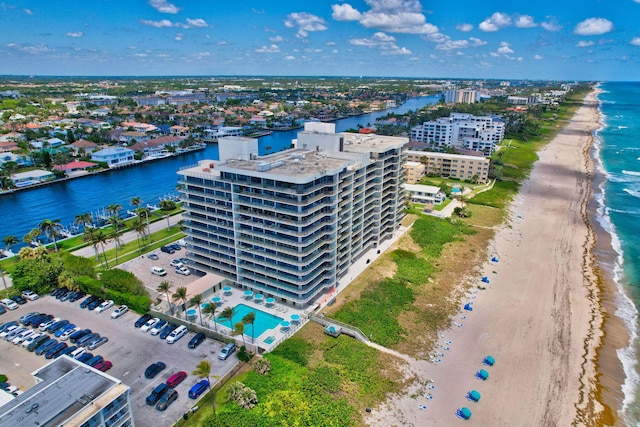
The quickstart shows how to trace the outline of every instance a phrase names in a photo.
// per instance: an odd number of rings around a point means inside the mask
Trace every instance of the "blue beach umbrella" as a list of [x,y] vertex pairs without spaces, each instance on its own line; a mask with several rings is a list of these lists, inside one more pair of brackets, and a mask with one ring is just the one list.
[[478,391],[474,390],[470,390],[467,395],[467,399],[471,400],[472,401],[477,402],[480,400],[481,396],[481,395]]
[[476,373],[476,378],[480,379],[484,381],[488,379],[489,378],[489,374],[486,370],[482,369]]
[[489,355],[484,358],[483,363],[484,364],[488,366],[493,366],[495,363],[495,358]]

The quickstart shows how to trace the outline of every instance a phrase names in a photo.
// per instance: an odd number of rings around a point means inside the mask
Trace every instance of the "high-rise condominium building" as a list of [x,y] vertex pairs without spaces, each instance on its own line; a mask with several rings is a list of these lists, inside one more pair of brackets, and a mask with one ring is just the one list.
[[185,209],[188,255],[193,267],[202,271],[216,273],[232,280],[240,287],[301,307],[311,304],[320,296],[335,287],[351,266],[366,251],[378,246],[398,229],[404,214],[402,150],[407,138],[335,132],[335,124],[307,123],[295,142],[295,148],[262,157],[257,157],[257,140],[246,138],[224,138],[219,141],[220,161],[202,161],[199,165],[179,171]]

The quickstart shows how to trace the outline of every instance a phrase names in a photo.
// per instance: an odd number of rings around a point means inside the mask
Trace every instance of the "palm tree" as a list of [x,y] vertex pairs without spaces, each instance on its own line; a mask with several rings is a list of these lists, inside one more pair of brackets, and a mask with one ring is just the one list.
[[98,255],[98,246],[102,246],[102,250],[106,268],[109,268],[105,250],[105,246],[110,240],[110,239],[106,232],[102,229],[87,229],[83,235],[83,239],[91,244],[96,252],[96,255]]
[[219,319],[224,320],[228,320],[230,323],[230,329],[234,330],[233,329],[232,321],[234,313],[233,312],[233,308],[231,307],[226,307],[226,308],[222,310],[221,314],[219,315]]
[[53,240],[55,252],[58,251],[56,238],[60,236],[60,230],[62,227],[60,223],[60,219],[51,220],[46,219],[40,223],[39,226],[40,231],[46,235],[49,239]]
[[118,249],[122,247],[122,241],[120,238],[123,233],[118,226],[124,224],[121,218],[117,216],[113,215],[108,220],[114,227],[109,234],[110,239],[115,242],[116,265],[119,263],[118,258]]
[[133,207],[134,205],[136,209],[140,207],[142,203],[142,199],[139,197],[135,197],[131,198],[130,202]]
[[170,308],[171,313],[173,316],[173,306],[171,303],[169,293],[171,286],[169,282],[167,281],[162,281],[156,289],[156,291],[160,293],[164,293],[167,299],[167,302]]
[[[211,375],[211,370],[212,366],[210,361],[206,360],[201,360],[198,364],[192,374],[200,378],[206,378],[209,384],[209,387],[213,390],[211,387],[211,383],[210,376],[218,380],[221,378],[215,375]],[[216,413],[215,406],[215,391],[212,394],[212,404],[214,417]]]
[[32,228],[23,238],[23,242],[29,244],[31,244],[41,233],[40,229],[36,228]]
[[132,222],[130,226],[132,230],[134,230],[137,234],[137,240],[139,248],[140,253],[141,251],[141,243],[140,241],[142,236],[143,241],[144,239],[144,235],[146,228],[146,224],[138,218]]
[[85,213],[83,214],[79,214],[75,216],[74,220],[74,224],[81,225],[85,228],[89,225],[94,223],[93,222],[93,218],[91,214],[89,213]]
[[6,251],[9,252],[12,245],[19,243],[19,241],[17,237],[13,235],[9,235],[3,238],[3,243],[4,243],[6,247]]
[[115,204],[111,204],[105,207],[105,210],[115,216],[118,216],[120,210],[122,210],[122,205],[117,203]]
[[233,328],[232,335],[241,335],[243,341],[243,345],[245,349],[246,348],[246,344],[244,336],[244,328],[245,324],[242,322],[237,322],[234,326]]
[[183,308],[185,309],[185,319],[187,319],[186,312],[186,307],[184,307],[184,304],[186,304],[187,292],[187,288],[185,287],[181,287],[177,288],[175,293],[171,296],[174,301],[182,301]]
[[202,295],[198,294],[196,294],[191,298],[189,302],[193,305],[197,307],[199,313],[200,323],[202,325],[203,325],[201,308],[200,306],[202,302]]
[[136,213],[140,221],[142,222],[143,214],[146,221],[146,225],[147,233],[148,237],[150,237],[149,220],[149,213],[150,215],[149,209],[145,207],[143,209],[142,207],[136,209]]
[[254,325],[256,314],[253,310],[252,312],[247,313],[242,319],[242,323],[245,324],[250,324],[252,329],[251,328],[252,334],[251,333],[252,340],[252,344],[254,339],[253,335],[254,329]]
[[203,312],[206,316],[207,315],[209,320],[213,319],[214,321],[214,329],[217,333],[217,323],[215,320],[215,314],[217,310],[217,307],[215,303],[209,303],[204,307]]

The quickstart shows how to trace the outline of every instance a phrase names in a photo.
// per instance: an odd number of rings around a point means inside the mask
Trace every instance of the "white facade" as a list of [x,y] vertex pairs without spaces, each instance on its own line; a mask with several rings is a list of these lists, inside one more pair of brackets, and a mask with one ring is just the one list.
[[94,161],[107,163],[110,167],[119,166],[123,165],[128,164],[134,161],[134,151],[128,148],[122,147],[113,147],[111,148],[106,148],[98,151],[91,154],[91,159]]

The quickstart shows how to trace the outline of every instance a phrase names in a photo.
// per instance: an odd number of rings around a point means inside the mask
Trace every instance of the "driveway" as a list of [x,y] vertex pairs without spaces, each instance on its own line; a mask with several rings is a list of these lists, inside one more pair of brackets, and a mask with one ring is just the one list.
[[[187,348],[188,341],[195,335],[191,332],[174,344],[168,344],[157,336],[152,336],[133,327],[139,315],[129,312],[117,319],[110,319],[115,306],[100,314],[78,307],[81,300],[74,303],[59,301],[49,296],[44,296],[0,317],[1,323],[17,319],[24,314],[34,311],[48,313],[108,337],[109,341],[93,351],[94,355],[99,354],[113,363],[113,368],[106,372],[131,387],[131,398],[136,426],[147,427],[163,427],[171,425],[196,403],[188,397],[188,389],[200,379],[190,374],[201,360],[206,359],[212,362],[212,375],[224,376],[238,361],[236,355],[225,361],[218,361],[217,355],[223,345],[219,342],[207,339],[195,350]],[[34,378],[29,374],[49,362],[42,356],[37,356],[21,347],[0,339],[0,373],[8,374],[10,383],[24,390],[34,385]],[[155,386],[166,381],[174,372],[185,371],[189,375],[176,389],[179,394],[178,398],[165,412],[159,412],[154,408],[146,405],[145,398]],[[144,372],[147,366],[161,360],[168,366],[152,380],[144,379]]]

